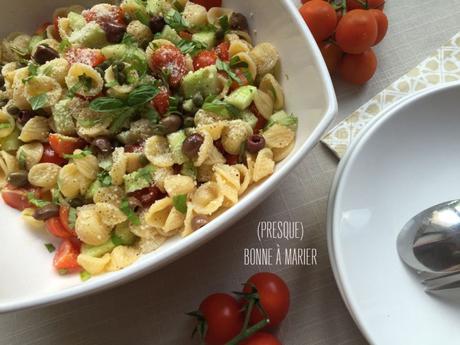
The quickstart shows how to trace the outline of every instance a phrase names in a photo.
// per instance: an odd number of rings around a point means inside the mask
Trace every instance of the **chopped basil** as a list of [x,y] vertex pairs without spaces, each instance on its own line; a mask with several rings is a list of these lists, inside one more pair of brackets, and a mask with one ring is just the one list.
[[54,252],[56,248],[55,247],[54,245],[50,243],[45,243],[47,244],[44,244],[49,253],[50,253]]
[[158,94],[159,90],[154,84],[146,84],[136,87],[128,96],[127,101],[127,105],[130,106],[135,106],[142,105],[150,101],[151,100]]
[[99,97],[95,99],[90,103],[90,109],[97,112],[112,112],[116,110],[120,110],[126,106],[124,101],[120,99],[112,97]]
[[91,150],[87,148],[78,153],[74,154],[64,154],[64,158],[67,159],[80,159],[86,157],[91,154],[92,154],[92,152]]
[[60,43],[58,49],[59,52],[62,53],[63,53],[70,49],[72,45],[71,45],[70,41],[66,38],[64,38]]
[[49,204],[50,204],[50,202],[45,200],[38,199],[33,192],[29,192],[28,191],[27,196],[29,203],[39,208],[43,207]]
[[29,76],[23,79],[22,82],[25,83],[26,83],[36,76],[38,75],[38,71],[39,65],[38,65],[34,63],[30,63],[28,66],[28,68]]
[[20,150],[18,157],[18,161],[20,169],[24,170],[26,167],[27,160],[26,155],[24,150]]
[[121,203],[120,208],[120,209],[127,217],[130,223],[131,223],[135,225],[140,225],[140,220],[136,213],[133,211],[129,205],[128,199],[126,198],[124,198]]
[[68,219],[68,224],[71,229],[74,229],[77,217],[77,212],[75,208],[71,207],[69,208]]
[[91,274],[85,270],[84,270],[80,272],[80,277],[81,281],[86,281],[90,279],[91,278]]
[[46,93],[44,93],[39,95],[31,97],[29,100],[30,104],[31,104],[32,110],[37,110],[42,108],[46,105],[48,101],[48,97]]
[[220,71],[226,72],[229,77],[233,80],[235,80],[240,86],[242,83],[242,82],[240,78],[232,71],[229,64],[222,61],[223,60],[218,59],[216,63],[216,68]]
[[10,127],[12,127],[10,123],[0,123],[0,129],[12,128]]
[[78,76],[78,82],[73,86],[69,89],[68,94],[69,97],[73,97],[79,91],[83,89],[84,91],[88,91],[92,88],[93,82],[92,78],[89,77],[85,74]]
[[124,35],[121,43],[130,46],[137,46],[137,42],[133,36],[127,33],[124,34]]
[[188,29],[188,23],[187,23],[179,12],[175,10],[170,10],[166,15],[164,18],[165,22],[172,28],[176,30],[178,32]]
[[123,245],[124,241],[123,240],[121,237],[114,233],[113,233],[111,237],[111,240],[114,245],[117,246]]
[[101,171],[101,172],[97,174],[97,179],[100,183],[102,187],[108,187],[112,185],[112,180],[110,174],[106,171]]
[[236,56],[233,56],[230,61],[230,62],[229,66],[232,68],[248,68],[248,63],[241,60],[240,57]]
[[135,15],[137,19],[138,20],[143,24],[147,26],[149,25],[149,16],[144,12],[140,10],[136,10]]
[[173,197],[173,206],[180,212],[184,214],[186,214],[187,210],[187,204],[186,206],[187,197],[185,194],[181,194]]
[[221,30],[222,28],[224,34],[226,34],[230,29],[229,17],[226,15],[224,15],[219,18],[219,25],[221,26]]
[[60,275],[64,275],[68,274],[68,270],[66,269],[58,269],[59,276]]
[[215,113],[215,114],[227,117],[236,117],[240,115],[240,110],[236,107],[221,100],[217,99],[213,97],[210,97],[206,98],[205,102],[202,107],[203,110],[209,111]]
[[200,42],[183,40],[182,38],[177,45],[177,47],[181,50],[183,54],[189,54],[192,56],[194,56],[199,52],[206,49],[207,47],[206,45]]

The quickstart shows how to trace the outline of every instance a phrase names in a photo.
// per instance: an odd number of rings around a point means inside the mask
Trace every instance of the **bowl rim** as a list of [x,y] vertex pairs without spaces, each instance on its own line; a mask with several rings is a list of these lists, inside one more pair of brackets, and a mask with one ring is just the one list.
[[166,253],[160,252],[154,258],[140,261],[135,265],[127,267],[120,271],[106,274],[93,281],[89,281],[57,291],[44,293],[36,297],[30,296],[6,302],[0,303],[0,313],[4,313],[43,306],[62,302],[86,295],[92,294],[130,281],[158,269],[187,254],[218,235],[250,211],[273,190],[278,184],[306,155],[319,141],[322,135],[330,125],[337,112],[337,101],[331,78],[316,42],[292,0],[278,0],[288,13],[301,33],[302,38],[311,51],[313,59],[312,63],[318,71],[324,87],[325,107],[324,115],[310,135],[280,169],[259,185],[257,193],[250,194],[212,221],[213,230],[208,232],[205,226],[202,231],[193,233],[172,245]]
[[339,250],[336,245],[340,240],[338,231],[339,225],[338,215],[337,211],[339,202],[343,193],[343,189],[345,185],[344,176],[348,174],[350,168],[358,157],[360,152],[374,133],[378,131],[380,127],[390,120],[408,106],[419,101],[419,100],[451,89],[460,88],[460,81],[455,81],[427,88],[400,100],[383,111],[381,115],[373,119],[357,136],[339,163],[332,185],[329,195],[327,214],[327,234],[328,252],[333,273],[341,296],[352,318],[363,335],[370,344],[376,344],[367,327],[363,317],[358,312],[358,303],[347,291],[351,290],[347,283],[345,268],[344,262],[338,262],[337,257]]

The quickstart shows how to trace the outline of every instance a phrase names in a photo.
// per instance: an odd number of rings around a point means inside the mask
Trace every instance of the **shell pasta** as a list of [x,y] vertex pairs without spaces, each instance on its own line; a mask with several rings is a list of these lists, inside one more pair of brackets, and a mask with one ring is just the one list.
[[274,172],[277,163],[289,155],[296,143],[297,117],[285,111],[285,96],[279,76],[280,56],[275,46],[268,42],[253,42],[247,17],[231,8],[214,7],[208,10],[203,6],[187,0],[124,0],[118,5],[101,3],[89,8],[74,6],[59,8],[54,13],[55,23],[36,31],[34,35],[14,33],[0,41],[1,84],[0,97],[0,182],[1,194],[6,204],[21,211],[25,223],[37,229],[43,229],[61,241],[52,263],[59,274],[81,273],[82,279],[122,269],[132,264],[139,256],[156,250],[172,237],[183,237],[200,230],[227,209],[235,206],[253,186],[267,178]]

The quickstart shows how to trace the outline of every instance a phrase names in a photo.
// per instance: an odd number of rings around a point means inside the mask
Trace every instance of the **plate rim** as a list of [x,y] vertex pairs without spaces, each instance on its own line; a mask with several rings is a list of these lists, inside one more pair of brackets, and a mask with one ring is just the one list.
[[344,176],[349,172],[350,168],[367,142],[378,129],[385,123],[393,118],[398,111],[423,98],[450,89],[460,88],[460,80],[426,88],[401,99],[383,111],[381,115],[373,119],[365,126],[352,143],[346,153],[340,161],[332,184],[328,199],[327,216],[326,223],[328,250],[332,270],[341,296],[351,316],[361,333],[370,344],[377,344],[378,339],[372,338],[370,333],[366,327],[362,317],[358,313],[357,302],[346,292],[351,288],[346,286],[345,281],[346,272],[344,271],[345,263],[337,261],[337,256],[338,250],[336,246],[338,241],[338,235],[337,216],[336,209],[343,192]]

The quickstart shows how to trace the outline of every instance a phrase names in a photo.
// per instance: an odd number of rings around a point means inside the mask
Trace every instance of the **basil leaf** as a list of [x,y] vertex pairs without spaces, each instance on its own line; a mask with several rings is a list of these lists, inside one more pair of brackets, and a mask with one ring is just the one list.
[[128,199],[126,198],[124,198],[121,203],[120,208],[120,209],[127,217],[130,222],[135,225],[140,225],[140,220],[136,213],[133,211],[129,205]]
[[89,149],[85,149],[78,153],[74,154],[64,154],[64,158],[67,159],[80,159],[88,156],[88,155],[92,154],[92,151]]
[[68,224],[71,229],[74,229],[77,217],[77,212],[75,208],[71,207],[69,208],[68,219]]
[[128,96],[127,101],[127,105],[130,106],[135,106],[144,104],[150,101],[151,100],[158,94],[159,90],[155,85],[151,84],[145,84],[139,86],[132,91]]
[[206,45],[200,42],[183,40],[180,40],[177,46],[182,52],[184,54],[189,54],[192,56],[194,56],[199,52],[206,49],[207,47]]
[[19,167],[23,170],[27,169],[26,168],[26,166],[27,160],[26,155],[24,150],[20,150],[18,158]]
[[243,61],[237,56],[233,56],[230,61],[230,62],[229,66],[232,68],[248,68],[248,63]]
[[219,26],[220,24],[222,31],[223,29],[224,36],[230,29],[229,17],[225,15],[224,15],[219,18]]
[[188,29],[188,24],[183,18],[179,12],[175,10],[170,10],[166,15],[164,18],[165,22],[172,28],[176,30],[178,32]]
[[71,48],[72,45],[71,45],[70,41],[66,38],[64,38],[60,43],[58,49],[58,50],[60,53],[64,53]]
[[2,129],[11,128],[11,124],[9,123],[0,123],[0,129]]
[[112,181],[111,177],[107,171],[101,171],[101,172],[97,174],[97,179],[100,183],[102,187],[108,187],[112,185]]
[[37,110],[43,108],[46,104],[48,102],[48,98],[46,93],[44,93],[39,95],[31,97],[29,101],[33,110]]
[[240,86],[242,83],[242,82],[240,78],[231,70],[230,65],[226,63],[219,59],[218,59],[216,63],[216,68],[220,71],[226,72],[229,77],[233,80],[235,80]]
[[180,212],[184,214],[186,214],[187,210],[187,204],[186,206],[187,197],[185,194],[181,194],[173,197],[173,206]]
[[134,110],[132,109],[127,109],[126,111],[118,113],[109,128],[110,133],[117,133],[121,130],[124,125],[134,114]]
[[228,117],[236,117],[240,115],[240,110],[236,107],[223,101],[216,99],[211,102],[205,102],[202,107],[203,110],[209,111],[221,116]]
[[39,208],[43,207],[50,204],[50,202],[45,200],[38,199],[33,192],[29,192],[28,191],[27,196],[29,203]]
[[117,110],[119,110],[125,108],[125,103],[121,99],[110,97],[100,97],[95,99],[91,102],[89,106],[91,110],[98,112],[111,112]]
[[47,244],[44,244],[49,253],[50,253],[54,252],[56,248],[55,247],[54,245],[50,243],[45,243]]
[[114,245],[117,246],[123,245],[124,242],[122,238],[114,233],[113,233],[111,237],[111,240]]

